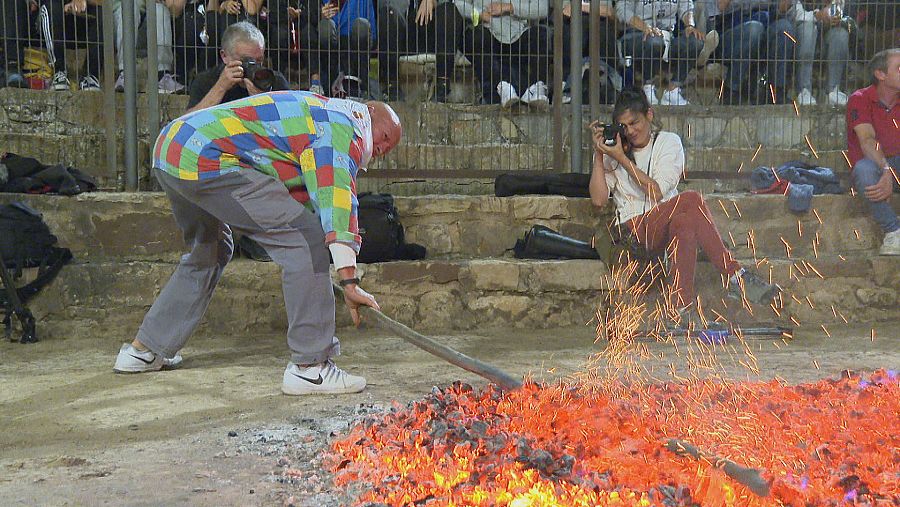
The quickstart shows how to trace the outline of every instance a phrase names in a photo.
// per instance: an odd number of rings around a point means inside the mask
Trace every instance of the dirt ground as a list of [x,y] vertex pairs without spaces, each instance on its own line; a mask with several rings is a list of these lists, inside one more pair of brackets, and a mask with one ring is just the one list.
[[[294,398],[279,394],[281,376],[288,357],[283,336],[195,337],[184,350],[185,363],[179,370],[139,375],[115,375],[110,371],[121,340],[98,331],[96,339],[48,341],[30,345],[0,342],[0,476],[0,505],[347,505],[354,492],[334,491],[319,455],[333,433],[343,431],[360,415],[420,398],[433,387],[459,380],[482,386],[484,381],[433,357],[392,336],[373,329],[341,330],[344,355],[336,362],[347,370],[367,376],[370,387],[358,395]],[[872,342],[870,325],[831,326],[829,338],[821,329],[799,329],[790,345],[768,339],[752,340],[764,379],[777,376],[795,383],[838,374],[842,369],[865,370],[900,367],[900,322],[877,324]],[[535,331],[498,330],[439,338],[448,345],[512,373],[550,380],[577,371],[598,346],[593,344],[594,332],[590,326]],[[746,377],[746,373],[734,369],[734,376]]]

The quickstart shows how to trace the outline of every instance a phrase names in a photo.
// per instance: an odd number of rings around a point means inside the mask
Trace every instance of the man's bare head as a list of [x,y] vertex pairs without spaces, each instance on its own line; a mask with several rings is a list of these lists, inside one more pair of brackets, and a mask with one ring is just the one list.
[[383,156],[392,150],[399,142],[402,136],[402,126],[399,118],[392,108],[388,105],[382,102],[376,101],[370,101],[366,103],[368,107],[372,123],[373,149],[373,156],[378,157]]
[[892,48],[881,51],[875,55],[870,62],[869,66],[873,76],[873,81],[875,85],[886,86],[894,90],[900,90],[900,48]]

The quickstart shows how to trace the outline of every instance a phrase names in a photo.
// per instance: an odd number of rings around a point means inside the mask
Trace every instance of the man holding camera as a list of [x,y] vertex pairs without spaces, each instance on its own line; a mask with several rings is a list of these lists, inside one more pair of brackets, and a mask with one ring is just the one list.
[[[192,112],[264,92],[289,89],[289,83],[281,73],[261,66],[265,56],[265,39],[261,31],[250,22],[239,22],[229,26],[223,34],[220,54],[223,64],[198,74],[191,84],[187,112]],[[258,85],[267,85],[268,89],[260,89]],[[253,73],[264,79],[256,79]]]
[[890,203],[895,189],[900,189],[898,174],[900,170],[900,100],[900,48],[882,50],[873,57],[869,65],[872,74],[873,84],[852,94],[847,104],[848,156],[852,166],[851,176],[853,185],[857,192],[867,203],[872,216],[885,234],[880,251],[881,255],[900,255],[900,219]]
[[379,307],[374,298],[359,287],[355,258],[360,246],[356,177],[360,168],[364,169],[371,158],[385,155],[398,143],[403,131],[397,114],[385,103],[328,99],[307,91],[285,91],[264,93],[184,115],[164,127],[153,149],[153,172],[171,202],[175,219],[192,251],[185,255],[144,319],[133,342],[122,345],[113,370],[118,373],[154,372],[181,361],[178,354],[205,314],[215,288],[233,252],[232,229],[256,240],[282,269],[283,292],[288,325],[287,340],[292,356],[283,375],[282,391],[288,395],[354,393],[365,389],[367,379],[340,370],[331,359],[341,352],[335,333],[335,308],[331,282],[329,252],[344,288],[344,301],[355,324],[360,324],[359,306]]

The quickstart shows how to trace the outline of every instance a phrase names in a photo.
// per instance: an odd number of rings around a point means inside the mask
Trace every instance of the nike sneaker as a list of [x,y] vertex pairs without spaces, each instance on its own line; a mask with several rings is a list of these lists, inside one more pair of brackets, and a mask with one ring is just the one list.
[[124,343],[121,348],[115,361],[114,372],[119,373],[139,373],[171,369],[178,367],[182,362],[182,357],[177,354],[172,358],[165,358],[150,351],[140,351],[135,348],[129,343]]
[[322,363],[306,367],[290,363],[285,370],[283,377],[282,392],[288,395],[321,394],[339,394],[356,393],[361,391],[367,386],[365,377],[352,375],[340,369],[330,359]]

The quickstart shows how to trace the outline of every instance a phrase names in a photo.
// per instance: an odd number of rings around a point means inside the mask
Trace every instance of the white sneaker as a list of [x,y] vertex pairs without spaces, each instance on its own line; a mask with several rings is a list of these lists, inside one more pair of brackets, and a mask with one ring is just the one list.
[[891,256],[895,256],[900,255],[900,230],[885,234],[882,245],[879,251],[880,255]]
[[125,82],[124,77],[124,71],[119,71],[117,79],[115,83],[114,90],[117,92],[124,92],[124,86]]
[[542,81],[538,81],[531,85],[521,97],[522,102],[530,106],[542,109],[545,109],[549,107],[548,86]]
[[320,394],[338,394],[357,393],[363,390],[367,385],[365,377],[352,375],[340,369],[330,360],[308,367],[301,367],[293,363],[288,364],[283,376],[282,393],[289,395]]
[[510,82],[502,81],[498,83],[496,90],[501,99],[501,106],[504,108],[508,108],[513,106],[518,103],[520,99],[514,87]]
[[651,84],[644,84],[642,89],[647,97],[648,101],[651,106],[661,104],[657,98],[655,85]]
[[846,106],[848,100],[848,96],[837,88],[834,88],[828,95],[828,101],[829,105],[834,106]]
[[797,104],[800,106],[813,106],[817,104],[817,102],[815,98],[812,94],[809,89],[803,88],[797,97]]
[[184,361],[178,353],[172,358],[165,358],[150,351],[139,351],[133,347],[130,343],[124,343],[120,349],[113,370],[118,373],[141,373],[176,368]]
[[159,93],[167,94],[178,93],[184,89],[184,85],[178,82],[172,74],[165,72],[158,82],[158,89]]
[[71,89],[70,82],[65,72],[61,71],[57,71],[53,76],[51,83],[51,88],[55,91],[67,91]]
[[660,102],[661,105],[674,106],[686,106],[690,104],[682,95],[680,86],[673,89],[665,91]]
[[695,65],[699,68],[705,66],[709,58],[717,48],[720,41],[718,32],[715,30],[711,30],[705,35],[704,44],[699,54]]
[[82,79],[79,84],[79,89],[83,91],[100,91],[101,89],[100,83],[96,77],[92,75],[88,75]]

